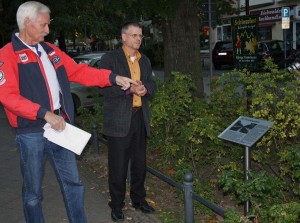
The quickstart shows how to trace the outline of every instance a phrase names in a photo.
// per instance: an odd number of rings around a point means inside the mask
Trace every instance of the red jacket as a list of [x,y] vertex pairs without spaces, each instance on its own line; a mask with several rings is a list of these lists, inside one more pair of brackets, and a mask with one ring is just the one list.
[[[24,45],[20,39],[13,34],[12,41],[3,47],[0,51],[0,101],[3,105],[10,124],[17,129],[17,133],[39,132],[43,130],[45,122],[44,118],[46,111],[53,111],[53,105],[48,84],[43,66],[39,57],[34,52]],[[46,52],[56,71],[57,78],[61,89],[60,100],[63,109],[67,115],[70,122],[72,123],[74,118],[74,107],[70,90],[69,81],[79,83],[88,86],[98,86],[100,87],[111,86],[110,77],[111,71],[104,69],[100,70],[90,67],[86,64],[77,64],[66,54],[53,44],[42,42],[40,43]]]

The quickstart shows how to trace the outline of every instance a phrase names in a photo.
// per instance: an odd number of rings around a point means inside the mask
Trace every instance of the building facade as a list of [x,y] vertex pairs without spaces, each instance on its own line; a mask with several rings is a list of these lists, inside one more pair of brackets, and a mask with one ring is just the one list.
[[[286,40],[296,49],[300,49],[300,0],[248,0],[249,4],[248,10],[246,10],[246,0],[237,0],[235,7],[239,9],[240,13],[235,16],[242,16],[247,14],[252,15],[257,15],[259,18],[259,33],[258,40],[284,40],[284,36],[286,35]],[[214,31],[214,41],[227,40],[231,40],[231,17],[223,17],[222,25],[218,25]],[[282,7],[290,7],[290,28],[285,31],[282,28],[282,10],[281,12]]]

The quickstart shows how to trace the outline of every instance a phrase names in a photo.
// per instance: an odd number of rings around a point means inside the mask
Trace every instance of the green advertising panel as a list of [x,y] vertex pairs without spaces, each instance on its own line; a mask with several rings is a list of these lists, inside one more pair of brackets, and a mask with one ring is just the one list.
[[235,17],[231,19],[232,29],[233,52],[235,68],[239,69],[247,68],[250,70],[257,70],[258,68],[257,50],[258,30],[258,16],[241,16],[239,17]]

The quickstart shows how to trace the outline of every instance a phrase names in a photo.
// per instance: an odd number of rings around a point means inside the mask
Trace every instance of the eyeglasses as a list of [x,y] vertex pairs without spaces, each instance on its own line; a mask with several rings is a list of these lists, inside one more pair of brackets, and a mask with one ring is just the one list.
[[126,32],[126,35],[128,35],[134,38],[134,39],[138,38],[142,39],[145,37],[141,34],[127,34]]

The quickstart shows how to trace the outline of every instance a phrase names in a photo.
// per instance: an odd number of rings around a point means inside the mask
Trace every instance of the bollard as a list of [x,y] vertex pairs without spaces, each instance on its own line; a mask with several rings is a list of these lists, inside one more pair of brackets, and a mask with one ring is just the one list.
[[99,152],[99,148],[98,133],[98,129],[97,124],[93,124],[92,129],[92,144],[94,148],[94,152],[98,154],[101,152]]
[[184,190],[184,198],[185,216],[185,223],[194,223],[194,209],[193,190],[193,177],[191,173],[186,173],[184,177],[183,192]]

